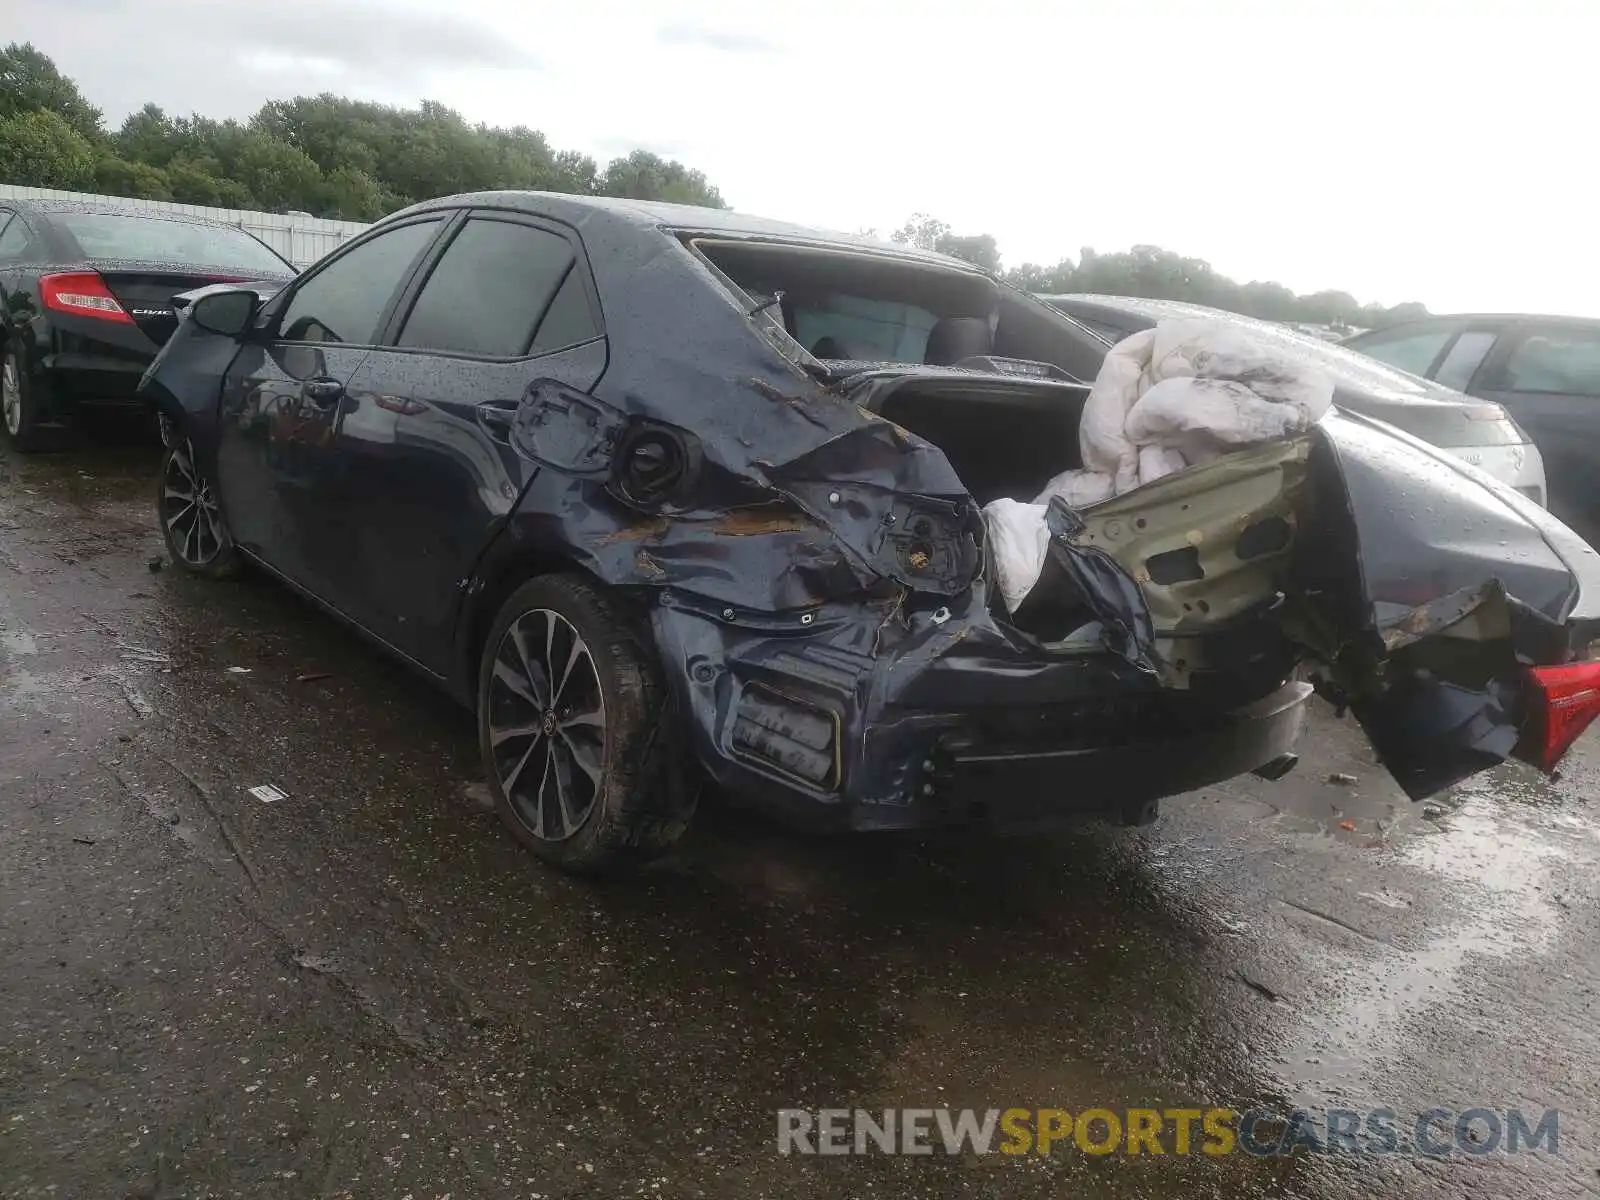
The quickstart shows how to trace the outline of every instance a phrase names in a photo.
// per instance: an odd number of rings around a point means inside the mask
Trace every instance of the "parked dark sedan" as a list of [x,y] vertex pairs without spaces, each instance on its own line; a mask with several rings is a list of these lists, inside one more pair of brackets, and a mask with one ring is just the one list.
[[1541,448],[1557,500],[1591,520],[1600,516],[1600,321],[1569,317],[1496,314],[1464,314],[1421,319],[1357,335],[1341,343],[1350,349],[1464,393],[1503,405]]
[[121,208],[99,208],[82,202],[4,200],[0,202],[0,404],[6,436],[19,451],[33,451],[65,430],[81,405],[136,405],[136,386],[154,354],[177,326],[171,296],[217,280],[289,280],[296,270],[261,241],[239,229],[194,218]]
[[1600,567],[1588,547],[1534,504],[1436,450],[1358,416],[1334,414],[1302,436],[1218,458],[1079,512],[1056,503],[1044,575],[1014,616],[999,602],[980,503],[1033,496],[1056,472],[1078,465],[1077,420],[1106,345],[1051,308],[955,260],[714,210],[531,193],[488,193],[437,200],[397,213],[279,290],[214,287],[181,298],[181,326],[146,376],[168,440],[156,505],[172,557],[190,570],[219,577],[254,562],[306,593],[475,708],[489,787],[510,830],[549,861],[590,870],[659,851],[686,827],[702,777],[771,810],[827,827],[886,830],[956,823],[1019,829],[1086,815],[1145,821],[1158,798],[1258,769],[1273,776],[1290,767],[1308,692],[1302,664],[1362,721],[1394,775],[1418,797],[1515,753],[1550,767],[1600,707],[1600,667],[1585,657],[1600,628]]
[[1281,325],[1209,307],[1175,301],[1089,294],[1041,296],[1045,301],[1113,342],[1165,319],[1202,318],[1240,326],[1284,354],[1313,365],[1335,380],[1337,403],[1346,410],[1372,416],[1446,450],[1544,505],[1548,499],[1544,459],[1540,449],[1501,406],[1485,401],[1473,402],[1459,392],[1393,369],[1353,351]]

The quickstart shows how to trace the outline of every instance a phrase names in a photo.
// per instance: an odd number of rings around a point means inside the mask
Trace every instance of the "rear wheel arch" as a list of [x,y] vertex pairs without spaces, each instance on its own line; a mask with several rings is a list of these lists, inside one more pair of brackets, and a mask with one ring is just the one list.
[[[22,339],[8,332],[0,335],[0,406],[0,437],[21,453],[32,453],[47,447],[53,434],[59,436],[63,431],[49,388],[33,371],[33,356]],[[48,428],[54,418],[55,430]]]
[[165,441],[154,496],[157,525],[169,557],[178,566],[194,574],[213,579],[229,579],[239,574],[243,565],[217,501],[213,487],[196,462],[192,443],[182,430],[175,430]]
[[459,643],[461,676],[471,706],[476,710],[480,667],[484,646],[500,608],[518,588],[538,577],[565,573],[579,576],[600,587],[606,583],[574,557],[551,549],[529,549],[521,552],[504,554],[479,570],[473,581],[463,619],[463,633]]
[[191,436],[192,432],[189,426],[189,413],[177,400],[158,387],[146,386],[142,393],[149,411],[157,417],[163,418],[172,423],[175,430],[183,436]]
[[679,714],[644,618],[627,592],[571,567],[526,578],[501,600],[483,643],[477,690],[480,749],[497,810],[517,839],[547,862],[586,873],[642,862],[662,852],[682,835],[694,811],[698,788],[679,733]]

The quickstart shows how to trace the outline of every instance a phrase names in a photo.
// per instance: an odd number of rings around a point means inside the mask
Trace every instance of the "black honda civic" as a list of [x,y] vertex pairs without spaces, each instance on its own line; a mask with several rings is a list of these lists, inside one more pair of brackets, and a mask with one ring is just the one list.
[[1142,823],[1159,799],[1253,771],[1274,778],[1290,767],[1313,685],[1356,716],[1397,781],[1417,799],[1514,755],[1550,770],[1600,709],[1600,559],[1540,506],[1470,466],[1375,419],[1337,410],[1299,433],[1200,463],[1080,510],[1051,500],[1040,578],[1015,612],[1001,601],[981,505],[1030,497],[1079,460],[1078,418],[1107,347],[1070,318],[964,262],[718,210],[509,191],[433,200],[390,217],[281,288],[212,286],[179,298],[180,329],[151,366],[143,392],[162,415],[166,446],[155,505],[170,554],[189,571],[218,578],[252,564],[286,581],[444,687],[475,712],[486,778],[508,828],[541,856],[568,869],[595,870],[658,853],[686,828],[702,781],[791,819],[837,829],[1033,828],[1087,816]]
[[101,405],[137,406],[136,387],[151,359],[177,325],[171,296],[216,281],[288,281],[296,269],[260,240],[238,228],[186,216],[64,200],[0,200],[0,399],[5,437],[24,453],[61,440],[82,407]]

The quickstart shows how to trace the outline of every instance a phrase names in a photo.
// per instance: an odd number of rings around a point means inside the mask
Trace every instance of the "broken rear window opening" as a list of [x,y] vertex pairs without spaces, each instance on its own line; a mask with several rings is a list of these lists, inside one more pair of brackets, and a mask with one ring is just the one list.
[[1103,348],[1062,337],[1063,318],[1039,302],[957,262],[899,255],[891,248],[869,253],[838,247],[692,237],[686,241],[750,302],[748,308],[766,304],[763,310],[792,341],[817,359],[959,367],[964,362],[978,369],[995,370],[984,358],[1050,365],[1074,381],[1093,380]]

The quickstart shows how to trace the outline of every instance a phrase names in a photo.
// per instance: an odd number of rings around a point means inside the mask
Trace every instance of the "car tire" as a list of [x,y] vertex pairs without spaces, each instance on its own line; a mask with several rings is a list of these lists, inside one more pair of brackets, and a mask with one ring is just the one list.
[[10,445],[20,453],[30,454],[46,448],[45,432],[40,423],[40,407],[31,382],[24,368],[19,350],[7,344],[0,359],[0,425]]
[[597,873],[637,865],[664,852],[684,833],[694,810],[696,793],[685,756],[676,707],[640,622],[614,598],[586,580],[572,575],[546,575],[527,581],[505,600],[494,619],[480,659],[477,713],[481,753],[497,811],[515,838],[544,860],[573,873]]
[[191,441],[180,436],[164,444],[155,496],[157,522],[169,557],[177,565],[191,573],[213,579],[234,578],[242,568],[242,560],[232,540],[212,486],[197,467]]

